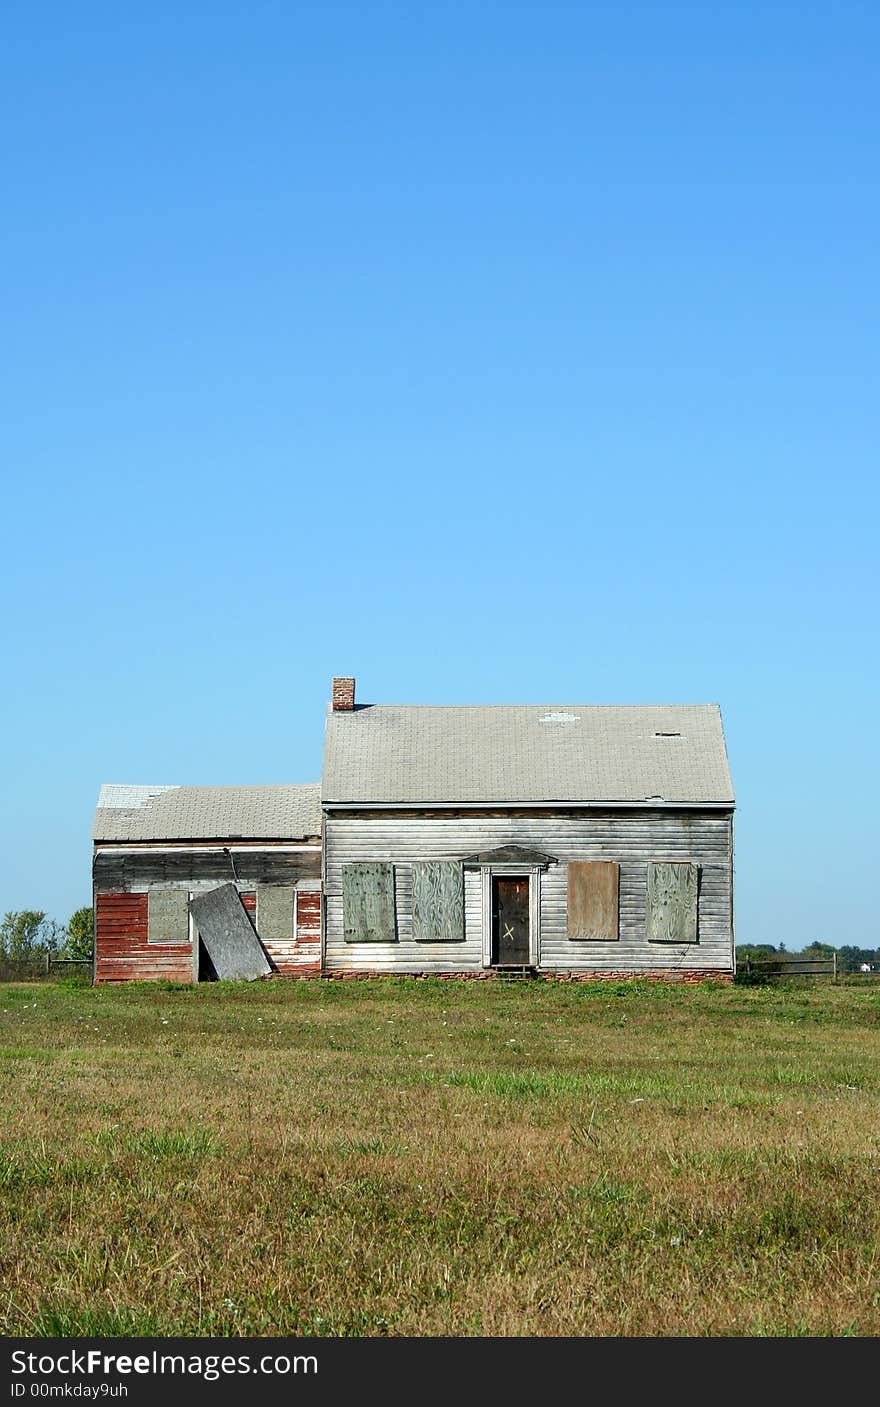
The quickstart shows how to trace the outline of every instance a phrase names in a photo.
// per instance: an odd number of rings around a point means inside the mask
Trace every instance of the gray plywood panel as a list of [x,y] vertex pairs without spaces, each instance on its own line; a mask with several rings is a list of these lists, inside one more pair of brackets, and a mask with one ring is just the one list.
[[460,863],[453,861],[427,861],[414,863],[412,867],[412,936],[415,941],[435,941],[454,942],[464,940],[464,901],[463,870]]
[[394,867],[391,863],[373,861],[348,864],[342,866],[342,886],[344,929],[345,943],[370,942],[387,943],[396,941],[394,890]]
[[647,868],[647,935],[649,942],[692,943],[697,941],[698,866],[686,863],[650,862]]
[[256,926],[261,939],[268,942],[278,942],[289,941],[293,938],[294,925],[293,914],[294,892],[292,886],[267,885],[258,885],[256,891],[257,904],[256,915]]
[[252,980],[269,974],[271,966],[234,885],[228,884],[212,890],[191,900],[191,909],[202,940],[219,978]]
[[567,890],[568,938],[572,940],[617,940],[619,935],[619,864],[608,861],[571,861],[568,865]]
[[183,889],[165,888],[151,888],[148,894],[148,942],[152,944],[184,944],[189,942],[189,905],[187,892]]

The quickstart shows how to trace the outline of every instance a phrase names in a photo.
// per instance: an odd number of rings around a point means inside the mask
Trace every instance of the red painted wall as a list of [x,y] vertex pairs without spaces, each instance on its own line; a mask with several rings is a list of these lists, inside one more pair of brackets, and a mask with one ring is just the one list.
[[[148,943],[148,897],[146,893],[98,894],[96,902],[96,982],[164,979],[183,982],[192,981],[192,954],[190,945]],[[296,938],[292,932],[288,942],[272,941],[263,944],[279,974],[289,976],[319,975],[321,970],[321,895],[315,891],[297,891],[295,895],[296,909]],[[256,893],[244,891],[241,895],[243,905],[254,921],[256,917]]]
[[192,978],[192,957],[190,944],[150,944],[147,937],[148,901],[146,894],[113,893],[98,895],[96,903],[96,982],[148,979],[163,979],[189,983]]

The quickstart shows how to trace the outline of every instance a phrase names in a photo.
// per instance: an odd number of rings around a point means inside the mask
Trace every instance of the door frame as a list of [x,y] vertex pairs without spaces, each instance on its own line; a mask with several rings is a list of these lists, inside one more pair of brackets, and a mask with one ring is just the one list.
[[492,914],[492,882],[495,877],[527,878],[529,885],[529,965],[535,967],[540,966],[540,886],[541,866],[524,866],[520,864],[481,865],[482,933],[482,964],[484,968],[492,968],[493,923]]

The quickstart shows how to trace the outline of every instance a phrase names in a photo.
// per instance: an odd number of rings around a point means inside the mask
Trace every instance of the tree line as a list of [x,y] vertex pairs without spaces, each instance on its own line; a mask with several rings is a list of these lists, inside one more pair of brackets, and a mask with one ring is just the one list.
[[0,923],[0,958],[9,961],[38,961],[47,958],[77,960],[91,960],[93,947],[93,912],[91,906],[84,906],[73,913],[67,923],[63,924],[51,919],[42,911],[7,911]]

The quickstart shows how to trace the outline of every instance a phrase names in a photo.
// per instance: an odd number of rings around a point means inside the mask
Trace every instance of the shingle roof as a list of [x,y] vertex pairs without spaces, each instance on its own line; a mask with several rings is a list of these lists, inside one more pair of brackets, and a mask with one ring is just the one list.
[[320,788],[318,784],[291,785],[212,787],[104,785],[101,789],[93,829],[93,839],[104,841],[190,840],[207,839],[284,839],[293,841],[321,834]]
[[349,712],[328,710],[322,789],[323,804],[413,804],[659,802],[732,805],[734,797],[728,766],[719,706],[711,704],[655,706],[360,706]]

